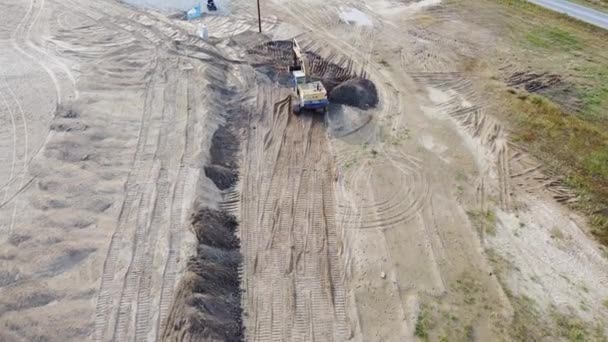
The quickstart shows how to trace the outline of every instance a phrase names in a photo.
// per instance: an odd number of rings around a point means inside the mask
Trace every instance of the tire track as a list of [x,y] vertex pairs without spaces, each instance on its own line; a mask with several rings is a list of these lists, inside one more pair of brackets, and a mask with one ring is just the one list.
[[144,106],[136,148],[133,158],[133,166],[125,184],[125,190],[126,194],[121,207],[115,231],[112,236],[103,269],[101,282],[98,294],[96,309],[94,341],[103,341],[106,334],[112,309],[113,296],[116,290],[115,278],[117,271],[117,267],[118,255],[122,247],[126,226],[132,210],[132,204],[141,196],[139,192],[140,175],[143,171],[143,167],[147,163],[145,154],[152,112],[155,107],[154,102],[156,89],[156,85],[159,81],[159,73],[158,56],[156,56],[155,65],[150,69],[153,73],[152,78],[146,89],[144,101]]
[[180,106],[180,108],[185,106],[187,115],[185,122],[183,145],[183,152],[179,160],[179,167],[176,178],[177,182],[173,188],[169,220],[169,240],[168,244],[169,248],[162,276],[162,280],[159,303],[159,317],[156,326],[156,336],[159,336],[166,321],[168,316],[173,297],[173,292],[176,282],[176,272],[178,259],[183,235],[182,212],[184,193],[184,188],[194,186],[194,184],[190,184],[190,170],[185,166],[185,161],[189,159],[192,153],[188,142],[189,138],[188,129],[190,126],[191,110],[197,105],[193,82],[188,74],[186,88],[185,105]]
[[356,154],[340,160],[339,165],[351,165],[355,163],[366,164],[365,172],[361,172],[360,168],[354,169],[346,167],[343,172],[344,181],[351,185],[353,193],[369,193],[374,187],[372,180],[391,169],[398,175],[398,182],[387,192],[376,193],[372,198],[356,196],[354,200],[358,203],[357,210],[353,212],[350,206],[338,206],[338,213],[344,220],[351,221],[350,215],[355,215],[358,220],[357,225],[350,225],[356,229],[386,229],[408,221],[415,217],[425,204],[430,196],[430,184],[423,172],[418,162],[411,157],[391,150],[383,149],[372,158],[362,157]]
[[[153,158],[155,167],[158,167],[158,175],[154,182],[152,208],[149,214],[144,210],[146,217],[145,224],[139,225],[136,232],[135,247],[132,260],[125,277],[125,286],[123,287],[114,336],[115,340],[122,341],[128,337],[128,332],[132,330],[137,341],[147,338],[147,334],[150,327],[150,318],[151,284],[154,271],[153,264],[155,257],[156,245],[160,231],[165,227],[165,219],[167,208],[171,208],[172,204],[168,201],[171,182],[169,171],[178,164],[171,159],[179,156],[177,142],[171,134],[175,124],[176,112],[174,100],[177,94],[177,84],[179,80],[173,73],[169,73],[165,78],[167,85],[164,90],[162,116]],[[135,311],[133,322],[131,315],[131,310]]]
[[[11,125],[11,131],[10,135],[12,136],[12,146],[11,161],[10,163],[11,167],[8,182],[3,186],[3,191],[4,193],[2,203],[5,203],[8,193],[8,189],[4,189],[4,188],[13,178],[15,171],[15,165],[17,161],[17,131],[14,114],[2,92],[0,92],[0,98],[1,98],[7,113],[10,119]],[[2,128],[7,127],[4,125],[2,125]],[[4,133],[0,137],[5,135]]]
[[[7,101],[0,87],[0,95],[6,107],[10,117],[13,136],[13,143],[11,169],[9,179],[3,187],[4,193],[2,202],[2,206],[6,205],[9,201],[14,200],[12,213],[8,227],[7,232],[12,233],[18,209],[18,201],[13,199],[24,189],[25,185],[31,184],[25,180],[28,163],[28,142],[27,119],[19,101],[5,79],[2,80],[10,97]],[[19,171],[15,171],[16,164],[21,160],[22,164]],[[19,177],[19,184],[15,190],[11,191],[11,185],[16,184]],[[18,146],[22,147],[22,151],[18,151]],[[9,105],[12,101],[13,105]],[[19,115],[15,114],[19,111]],[[20,130],[23,133],[19,134]]]
[[[23,39],[23,43],[27,45],[31,45],[30,38],[30,33],[32,28],[38,20],[43,9],[44,4],[44,0],[40,0],[41,4],[38,9],[34,7],[36,0],[31,0],[27,11],[15,30],[11,35],[11,43],[17,51],[40,66],[49,76],[54,85],[56,93],[56,101],[58,105],[62,103],[62,88],[54,72],[44,63],[39,59],[24,50],[18,43],[18,39]],[[37,12],[32,15],[32,11]],[[25,24],[28,28],[23,28]]]
[[[262,87],[262,92],[269,91],[268,95],[259,99],[262,108],[269,108],[262,103],[273,103],[271,114],[251,123],[258,129],[251,130],[247,146],[241,209],[241,223],[242,246],[245,259],[242,272],[247,295],[244,301],[246,332],[248,340],[281,341],[343,340],[347,335],[344,292],[342,288],[342,273],[337,254],[333,193],[333,168],[322,118],[303,115],[299,117],[292,116],[288,100],[272,101],[281,95]],[[264,193],[261,199],[254,194]]]
[[[471,104],[470,100],[476,98],[471,82],[459,73],[418,73],[412,74],[412,78],[420,84],[432,87],[431,90],[436,89],[441,92],[442,101],[438,104],[438,108],[449,116],[459,128],[463,129],[471,138],[477,140],[479,144],[485,148],[484,155],[475,157],[482,172],[478,181],[477,192],[477,197],[481,207],[485,207],[486,191],[497,194],[500,207],[507,212],[513,209],[511,178],[510,153],[507,135],[500,123],[484,113],[483,108]],[[487,179],[496,179],[488,185]]]

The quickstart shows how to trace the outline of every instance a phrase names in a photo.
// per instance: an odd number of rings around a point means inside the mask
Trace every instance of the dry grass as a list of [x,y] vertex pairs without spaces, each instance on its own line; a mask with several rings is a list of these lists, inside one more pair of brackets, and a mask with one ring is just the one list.
[[[555,174],[564,176],[567,183],[579,193],[581,199],[576,207],[589,216],[595,235],[608,246],[608,32],[560,14],[542,8],[523,0],[478,0],[475,5],[494,9],[485,13],[496,13],[495,22],[500,22],[498,33],[509,48],[500,49],[500,55],[491,57],[517,61],[517,68],[561,75],[563,84],[561,89],[540,94],[530,94],[524,91],[510,92],[500,80],[511,75],[494,76],[500,81],[487,80],[496,86],[488,87],[488,93],[494,97],[492,109],[511,128],[513,138],[529,148],[530,152],[549,167]],[[563,98],[574,99],[575,104],[569,105],[562,102]]]

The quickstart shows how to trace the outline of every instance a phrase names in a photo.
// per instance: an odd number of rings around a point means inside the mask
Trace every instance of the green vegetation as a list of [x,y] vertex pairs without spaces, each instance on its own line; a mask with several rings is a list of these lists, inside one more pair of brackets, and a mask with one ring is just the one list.
[[[530,147],[532,152],[567,176],[566,182],[585,196],[587,212],[591,213],[602,207],[591,205],[599,199],[601,203],[608,203],[608,130],[604,129],[602,125],[565,112],[560,107],[544,97],[532,95],[522,100],[512,94],[512,107],[517,110],[513,113],[515,126],[514,139]],[[592,222],[595,227],[595,233],[604,243],[608,243],[608,219],[600,214],[592,214]]]
[[588,327],[582,322],[571,317],[558,313],[554,313],[553,318],[556,325],[557,329],[558,336],[565,337],[568,341],[575,342],[583,342],[590,341],[590,334],[588,331]]
[[467,213],[472,223],[477,229],[480,234],[489,234],[493,236],[496,235],[496,224],[497,220],[494,211],[490,210],[480,211],[482,210],[471,210],[466,212]]
[[[513,57],[526,61],[521,67],[527,67],[538,73],[546,72],[561,75],[561,88],[547,90],[542,94],[530,94],[524,91],[501,92],[497,96],[500,108],[505,108],[503,113],[512,124],[513,137],[523,145],[529,148],[530,152],[550,167],[555,174],[563,175],[567,184],[579,194],[580,199],[576,207],[589,216],[593,231],[602,243],[608,245],[608,156],[608,32],[561,14],[547,10],[523,0],[495,0],[491,4],[499,3],[505,10],[504,19],[509,29]],[[608,2],[605,0],[585,0],[595,2]]]
[[530,44],[535,47],[546,49],[572,50],[581,48],[581,43],[574,35],[569,32],[553,26],[541,26],[527,33],[525,37]]
[[581,99],[583,107],[582,106],[581,115],[587,120],[604,122],[608,121],[608,63],[601,64],[599,65],[593,65],[580,69],[582,80],[584,84],[579,86],[577,90],[578,95]]
[[430,320],[428,314],[428,312],[424,309],[422,309],[419,314],[418,317],[415,328],[415,335],[419,338],[424,341],[428,341],[429,337]]

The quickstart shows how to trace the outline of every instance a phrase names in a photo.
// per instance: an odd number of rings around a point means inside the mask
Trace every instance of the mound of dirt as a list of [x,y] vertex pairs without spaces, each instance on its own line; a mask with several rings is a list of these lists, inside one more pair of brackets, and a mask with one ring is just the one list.
[[344,82],[335,87],[329,94],[329,98],[330,102],[357,107],[363,109],[367,109],[375,107],[378,103],[378,97],[377,90],[373,82],[367,79],[359,78],[354,78]]
[[225,125],[218,128],[213,134],[210,151],[211,157],[210,164],[204,167],[205,175],[221,190],[227,189],[234,185],[238,180],[238,163],[239,139],[230,127],[233,125]]
[[208,209],[204,209],[193,215],[192,220],[192,227],[197,238],[200,244],[206,245],[222,249],[233,250],[238,249],[239,245],[239,241],[235,234],[237,223],[235,217],[220,211]]
[[239,250],[239,241],[234,233],[237,227],[237,222],[235,217],[220,211],[204,208],[192,215],[192,227],[198,240],[197,255],[188,260],[186,272],[177,289],[173,305],[161,340],[166,341],[242,341],[243,337],[242,324],[241,293],[239,285],[239,267],[241,263],[241,256]]
[[205,176],[211,179],[218,189],[223,190],[228,189],[238,181],[238,173],[236,170],[232,169],[219,165],[213,165],[209,166],[204,167]]
[[214,133],[212,137],[212,142],[210,150],[211,156],[211,164],[220,165],[232,169],[238,169],[237,160],[239,148],[238,137],[226,126],[220,126]]
[[[248,50],[248,54],[255,59],[252,63],[258,71],[262,72],[273,80],[284,86],[290,86],[290,76],[286,71],[288,65],[292,64],[292,42],[289,40],[279,40],[265,43]],[[329,93],[336,86],[345,81],[359,77],[364,78],[366,73],[354,71],[354,66],[351,60],[345,57],[341,58],[325,58],[313,51],[309,51],[306,47],[302,47],[305,55],[311,78],[322,82]]]

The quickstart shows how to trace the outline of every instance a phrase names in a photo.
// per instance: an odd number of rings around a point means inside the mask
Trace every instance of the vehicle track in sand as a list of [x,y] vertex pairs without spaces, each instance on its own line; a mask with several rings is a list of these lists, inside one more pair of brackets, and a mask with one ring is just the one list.
[[334,211],[334,183],[335,171],[328,148],[328,142],[322,117],[305,115],[297,117],[292,115],[287,92],[262,85],[259,90],[264,95],[258,98],[260,116],[250,119],[256,129],[249,129],[241,182],[241,215],[240,234],[244,261],[242,275],[244,292],[245,331],[248,341],[281,341],[344,340],[349,336],[345,308],[345,294],[342,282],[342,272],[338,261]]
[[[28,127],[28,118],[20,101],[6,79],[6,75],[0,75],[2,79],[0,86],[3,102],[11,118],[11,126],[13,130],[13,140],[11,170],[5,182],[0,184],[0,190],[3,194],[0,206],[8,205],[26,186],[30,184],[32,179],[27,180],[25,174],[32,159],[43,146],[44,141],[38,141],[38,145],[30,146]],[[32,28],[37,24],[44,7],[44,1],[37,4],[32,0],[29,4],[27,10],[15,28],[10,34],[10,43],[15,51],[33,62],[44,70],[54,84],[57,104],[61,102],[61,96],[60,85],[56,73],[38,58],[33,55],[34,51],[45,52],[32,42],[31,35]],[[12,230],[18,206],[16,200],[13,204],[13,209],[8,227],[8,233]],[[36,154],[28,153],[32,150],[37,150]],[[46,119],[51,120],[51,114]],[[72,89],[75,89],[75,82]]]
[[[151,81],[147,88],[144,100],[144,109],[142,114],[140,130],[133,159],[133,171],[129,175],[125,187],[125,198],[122,204],[116,228],[112,236],[105,261],[97,302],[94,340],[99,341],[105,340],[105,338],[115,304],[113,298],[116,294],[116,283],[115,279],[117,271],[117,266],[119,254],[122,247],[126,225],[132,210],[132,205],[139,200],[141,206],[141,195],[138,190],[138,181],[145,184],[147,180],[138,180],[140,173],[144,172],[144,165],[151,163],[144,160],[152,111],[160,108],[157,103],[152,102],[163,98],[162,94],[157,94],[158,90],[156,86],[159,77],[156,64],[153,68],[154,72]],[[135,243],[142,236],[136,235]],[[119,288],[117,293],[122,293]]]
[[[376,25],[368,30],[380,32],[370,33],[363,29],[353,31],[335,26],[326,30],[322,22],[328,20],[327,15],[318,20],[313,11],[333,12],[330,5],[310,10],[298,3],[280,4],[278,10],[307,30],[310,39],[326,44],[325,50],[339,51],[350,58],[353,65],[375,83],[381,100],[378,109],[373,111],[374,119],[351,134],[332,139],[331,145],[340,173],[338,180],[338,218],[341,243],[341,261],[344,265],[349,291],[349,317],[356,340],[414,340],[415,325],[423,302],[430,297],[445,302],[457,302],[460,295],[452,290],[464,271],[473,274],[482,274],[489,268],[480,255],[475,233],[469,228],[466,214],[455,199],[446,193],[446,175],[428,155],[420,152],[421,147],[399,136],[402,131],[407,132],[409,127],[427,129],[427,118],[415,104],[420,101],[412,95],[422,87],[415,77],[416,73],[432,74],[445,71],[451,56],[440,53],[430,58],[417,58],[413,52],[426,57],[429,50],[424,47],[417,51],[405,40],[417,38],[405,35],[403,44],[408,48],[399,48],[383,39],[375,39],[372,44],[361,36],[389,37],[395,34],[391,25]],[[485,295],[500,306],[502,298],[499,284],[493,280],[482,279],[487,285]],[[454,92],[466,89],[466,84],[453,84]],[[460,312],[464,317],[481,308]],[[389,61],[378,59],[384,53],[391,57]],[[436,40],[446,40],[442,37],[432,37]],[[375,277],[380,272],[384,277]],[[339,15],[333,9],[334,17]]]
[[[177,58],[170,61],[158,61],[163,67],[154,71],[147,93],[139,139],[134,157],[133,170],[125,186],[126,192],[117,229],[114,234],[109,248],[98,298],[95,340],[130,340],[145,341],[156,337],[168,312],[176,279],[176,265],[179,254],[183,224],[184,191],[187,182],[192,186],[189,168],[184,164],[184,160],[191,158],[192,150],[187,148],[188,102],[193,98],[188,96],[189,79],[179,71]],[[123,277],[119,258],[127,244],[131,246],[129,263]],[[158,249],[160,236],[167,237],[167,250]],[[162,263],[160,278],[156,273],[155,263],[159,262],[159,257]],[[130,241],[127,228],[135,225],[133,240]],[[159,293],[153,293],[153,286]],[[159,246],[165,246],[164,240]]]
[[[187,163],[191,163],[196,152],[189,126],[189,114],[200,101],[194,95],[201,89],[190,81],[189,68],[182,69],[181,63],[187,63],[185,59],[164,54],[169,50],[175,52],[170,40],[188,41],[189,36],[165,22],[161,23],[145,13],[118,16],[117,12],[130,13],[128,9],[112,4],[105,6],[90,3],[86,6],[74,4],[75,8],[88,17],[92,24],[78,28],[100,36],[99,44],[84,47],[67,45],[61,40],[61,45],[68,53],[87,60],[102,57],[117,61],[111,69],[106,64],[94,65],[94,72],[104,78],[104,83],[90,85],[100,89],[111,88],[111,84],[144,90],[144,103],[139,132],[132,163],[132,170],[125,184],[125,196],[116,226],[109,245],[97,299],[93,339],[97,341],[116,340],[156,340],[167,316],[176,282],[184,222],[184,207],[189,205],[191,198],[183,195],[187,186],[192,187],[197,174]],[[120,31],[117,39],[105,38],[105,31]],[[135,58],[125,59],[127,46],[133,46]],[[73,37],[70,31],[61,32],[63,40]],[[146,83],[140,83],[142,73]],[[160,24],[156,29],[152,23]]]
[[[0,202],[0,207],[7,205],[24,187],[24,184],[30,184],[25,179],[25,172],[29,163],[28,156],[28,135],[27,120],[21,104],[4,78],[3,82],[0,86],[0,98],[5,106],[6,111],[9,115],[11,123],[12,138],[12,156],[10,166],[11,169],[9,178],[2,188],[3,196]],[[12,201],[13,208],[7,229],[7,233],[12,233],[16,215],[18,210],[18,201]],[[5,155],[5,153],[0,153],[0,155]]]
[[[150,291],[154,257],[159,231],[166,223],[165,218],[167,206],[172,207],[167,202],[170,188],[169,173],[176,163],[172,159],[180,156],[175,145],[178,141],[173,140],[169,141],[169,129],[173,128],[177,110],[183,110],[183,108],[176,109],[174,100],[177,96],[176,91],[176,80],[172,71],[165,75],[167,86],[163,92],[162,113],[159,119],[158,136],[153,155],[155,175],[152,182],[155,186],[151,193],[146,195],[152,197],[144,210],[139,209],[139,213],[143,213],[147,216],[138,219],[136,234],[132,259],[125,277],[125,284],[122,290],[114,336],[114,340],[123,340],[127,339],[128,324],[134,324],[134,336],[136,340],[145,339],[149,325],[149,320],[151,295]],[[177,65],[171,62],[169,69],[176,69]],[[131,310],[135,311],[134,323],[132,315]]]
[[507,134],[500,123],[484,113],[483,106],[473,105],[471,101],[477,99],[470,82],[459,72],[448,72],[444,73],[433,72],[429,73],[412,73],[412,78],[421,85],[430,87],[431,96],[437,104],[439,109],[467,132],[470,138],[486,148],[485,152],[477,157],[478,167],[483,171],[477,180],[477,201],[481,210],[485,210],[485,198],[489,195],[496,195],[501,209],[509,213],[513,208],[511,181],[511,169],[510,162],[512,153],[507,142]]

